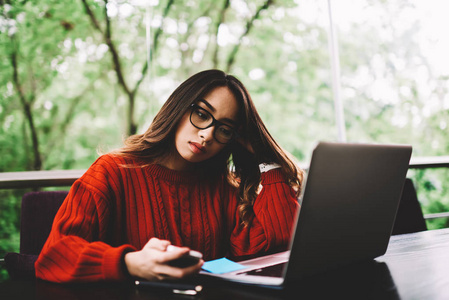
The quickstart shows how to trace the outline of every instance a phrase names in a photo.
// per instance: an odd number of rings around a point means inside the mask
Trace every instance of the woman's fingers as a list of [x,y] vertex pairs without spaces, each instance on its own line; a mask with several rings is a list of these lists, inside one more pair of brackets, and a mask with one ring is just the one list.
[[187,254],[190,250],[189,248],[185,247],[173,247],[169,250],[171,251],[164,251],[163,255],[161,255],[161,263],[167,263],[173,260],[181,257]]
[[161,240],[157,238],[154,237],[150,239],[144,247],[145,248],[149,247],[150,248],[156,249],[160,251],[166,251],[166,248],[171,244],[170,241],[165,240]]
[[168,252],[167,249],[171,243],[165,240],[161,240],[156,238],[151,238],[143,248],[139,251],[127,253],[125,256],[125,263],[131,275],[143,278],[149,280],[155,280],[176,279],[185,277],[198,272],[205,261],[199,260],[198,264],[184,268],[180,268],[169,265],[169,262],[182,257],[188,253],[190,249],[186,247],[171,247]]

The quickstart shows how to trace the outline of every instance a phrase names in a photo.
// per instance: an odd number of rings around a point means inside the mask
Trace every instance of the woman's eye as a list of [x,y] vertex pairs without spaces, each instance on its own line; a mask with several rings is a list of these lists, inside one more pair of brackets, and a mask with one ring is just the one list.
[[204,120],[208,120],[209,118],[208,114],[207,114],[202,111],[198,109],[198,110],[195,111],[196,115],[201,119]]
[[227,137],[231,137],[233,133],[233,131],[232,130],[222,126],[222,127],[219,128],[219,131],[222,136]]

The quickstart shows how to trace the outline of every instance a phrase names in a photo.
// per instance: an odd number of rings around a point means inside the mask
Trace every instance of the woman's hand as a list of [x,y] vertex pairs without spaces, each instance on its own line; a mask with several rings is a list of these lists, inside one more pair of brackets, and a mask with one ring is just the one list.
[[202,259],[195,265],[184,268],[179,268],[168,265],[168,262],[181,257],[189,252],[190,249],[186,247],[176,247],[176,249],[172,251],[166,251],[170,243],[169,241],[151,238],[143,248],[139,251],[126,253],[124,258],[126,266],[130,275],[152,281],[156,280],[173,279],[179,279],[199,272],[204,262]]

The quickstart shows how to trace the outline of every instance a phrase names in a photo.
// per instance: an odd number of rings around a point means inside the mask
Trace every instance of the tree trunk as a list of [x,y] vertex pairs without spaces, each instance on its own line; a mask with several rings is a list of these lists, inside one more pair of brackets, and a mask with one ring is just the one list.
[[21,102],[25,117],[27,121],[30,130],[34,160],[33,165],[34,170],[42,170],[42,161],[40,152],[39,147],[39,141],[37,131],[35,126],[32,112],[31,107],[36,95],[32,95],[31,100],[27,101],[24,91],[19,78],[17,61],[17,57],[16,48],[11,55],[11,61],[13,69],[13,78],[14,86],[18,92],[19,98]]

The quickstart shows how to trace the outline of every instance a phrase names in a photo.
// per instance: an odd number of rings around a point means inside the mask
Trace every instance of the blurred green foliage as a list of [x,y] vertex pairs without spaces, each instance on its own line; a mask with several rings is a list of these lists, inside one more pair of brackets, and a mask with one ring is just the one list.
[[[438,169],[424,169],[410,170],[407,176],[413,180],[417,194],[419,200],[424,214],[431,214],[443,212],[448,212],[449,204],[449,168],[440,168]],[[434,219],[427,219],[427,225],[428,229],[436,229],[449,227],[449,218],[436,218]]]

